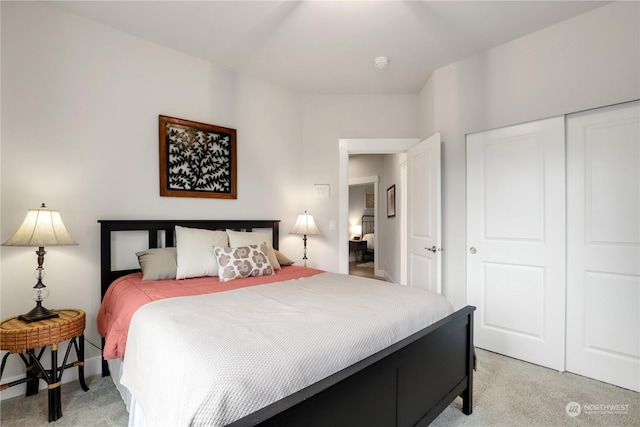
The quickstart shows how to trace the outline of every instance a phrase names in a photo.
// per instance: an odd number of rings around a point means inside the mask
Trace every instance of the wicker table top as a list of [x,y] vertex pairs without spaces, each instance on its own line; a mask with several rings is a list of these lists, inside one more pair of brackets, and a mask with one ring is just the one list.
[[16,316],[2,320],[0,324],[0,349],[14,353],[24,352],[28,349],[50,346],[55,346],[57,350],[57,344],[61,342],[83,334],[85,326],[86,316],[84,311],[77,309],[52,310],[60,315],[59,317],[29,323],[19,320]]

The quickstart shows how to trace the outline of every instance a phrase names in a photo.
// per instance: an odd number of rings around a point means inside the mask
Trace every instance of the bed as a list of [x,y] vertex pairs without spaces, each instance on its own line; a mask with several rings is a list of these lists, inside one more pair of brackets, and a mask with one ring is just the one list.
[[366,248],[363,252],[363,260],[374,261],[375,243],[375,215],[362,215],[361,221],[362,231],[362,238],[366,243]]
[[[271,425],[286,426],[366,425],[399,426],[428,425],[459,395],[462,399],[462,410],[466,415],[472,412],[473,362],[473,307],[468,306],[450,314],[361,358],[324,377],[316,379],[300,388],[225,424],[236,426]],[[291,283],[300,284],[300,292],[310,293],[305,288],[315,277],[329,282],[326,287],[332,292],[341,292],[342,287],[338,285],[345,276],[292,266],[290,271],[299,271],[312,277],[245,287],[239,283],[253,278],[235,280],[234,286],[242,288],[214,294],[165,299],[145,305],[136,311],[131,319],[130,334],[124,359],[124,370],[129,369],[129,378],[146,377],[168,377],[185,378],[195,372],[203,375],[214,368],[208,354],[198,354],[199,338],[192,344],[173,347],[161,338],[144,341],[146,335],[158,332],[153,330],[158,320],[147,316],[155,311],[169,313],[182,319],[201,316],[187,304],[193,301],[215,300],[219,307],[236,304],[231,295],[254,295],[270,292],[261,302],[261,309],[267,310],[269,300],[279,308],[283,303],[271,294],[273,288],[284,298],[296,293],[289,287]],[[115,245],[114,233],[140,231],[148,232],[148,248],[173,247],[175,226],[211,230],[233,230],[248,232],[257,229],[270,229],[273,249],[278,250],[279,221],[246,221],[100,220],[101,232],[101,283],[103,299],[113,282],[132,280],[141,275],[139,269],[117,269],[112,267]],[[192,357],[186,368],[182,368],[180,363],[158,370],[145,367],[144,362],[152,357],[136,349],[161,342],[165,351],[155,351],[169,357],[175,353],[185,358]],[[173,388],[162,390],[162,397],[169,399],[163,405],[192,401]],[[212,384],[203,381],[190,384],[190,389],[197,391],[213,388]],[[136,424],[140,406],[130,407],[132,424]],[[205,425],[211,424],[200,414],[201,419],[181,422]],[[384,293],[399,285],[382,284],[378,285]],[[103,375],[110,375],[108,362],[103,358]],[[359,286],[373,282],[362,278],[355,278]],[[277,274],[287,276],[290,267],[283,267]],[[237,356],[243,361],[232,368],[247,364],[248,358]],[[184,305],[179,308],[167,308],[176,301]],[[242,333],[244,325],[240,324],[238,331],[228,332],[233,335]],[[256,388],[251,377],[245,388]],[[136,337],[143,337],[141,344],[132,344]],[[109,338],[103,337],[103,351]],[[261,348],[257,341],[251,347]],[[191,363],[199,366],[192,370]],[[148,376],[143,370],[151,369]],[[134,359],[141,359],[136,366]]]

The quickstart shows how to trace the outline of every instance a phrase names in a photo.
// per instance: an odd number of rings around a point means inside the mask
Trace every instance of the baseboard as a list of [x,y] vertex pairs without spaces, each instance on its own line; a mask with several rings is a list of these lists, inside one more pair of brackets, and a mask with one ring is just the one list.
[[[85,378],[96,375],[101,375],[102,358],[99,356],[88,359],[85,360],[84,372]],[[0,392],[0,400],[2,400],[25,395],[26,391],[26,384],[21,384],[9,388]],[[78,368],[66,368],[61,382],[64,384],[69,382],[78,380]],[[24,375],[20,375],[2,379],[2,384],[4,384],[24,378]],[[46,390],[47,386],[46,382],[40,379],[39,384],[39,390]]]
[[391,276],[387,274],[385,270],[380,269],[376,269],[374,274],[375,274],[376,277],[383,277],[385,281],[393,283],[396,283]]

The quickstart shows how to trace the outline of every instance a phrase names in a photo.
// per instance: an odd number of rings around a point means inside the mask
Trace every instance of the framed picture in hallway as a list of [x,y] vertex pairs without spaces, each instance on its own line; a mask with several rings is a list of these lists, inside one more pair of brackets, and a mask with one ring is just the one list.
[[395,217],[396,206],[395,203],[395,184],[390,186],[387,190],[387,217]]
[[371,193],[365,192],[365,209],[374,209],[375,199],[374,193]]

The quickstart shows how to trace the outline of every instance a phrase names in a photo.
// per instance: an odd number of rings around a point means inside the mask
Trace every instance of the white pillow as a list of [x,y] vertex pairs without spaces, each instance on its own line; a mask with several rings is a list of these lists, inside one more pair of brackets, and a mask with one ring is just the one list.
[[266,243],[267,247],[267,253],[270,263],[274,269],[280,269],[281,267],[276,256],[275,251],[272,245],[269,234],[257,232],[239,232],[227,229],[228,238],[230,247],[234,248],[252,245],[259,245],[262,243]]
[[194,277],[213,276],[218,276],[218,265],[213,248],[216,247],[224,247],[228,246],[228,239],[226,231],[201,229],[176,226],[176,240],[177,264],[176,279],[182,279]]

